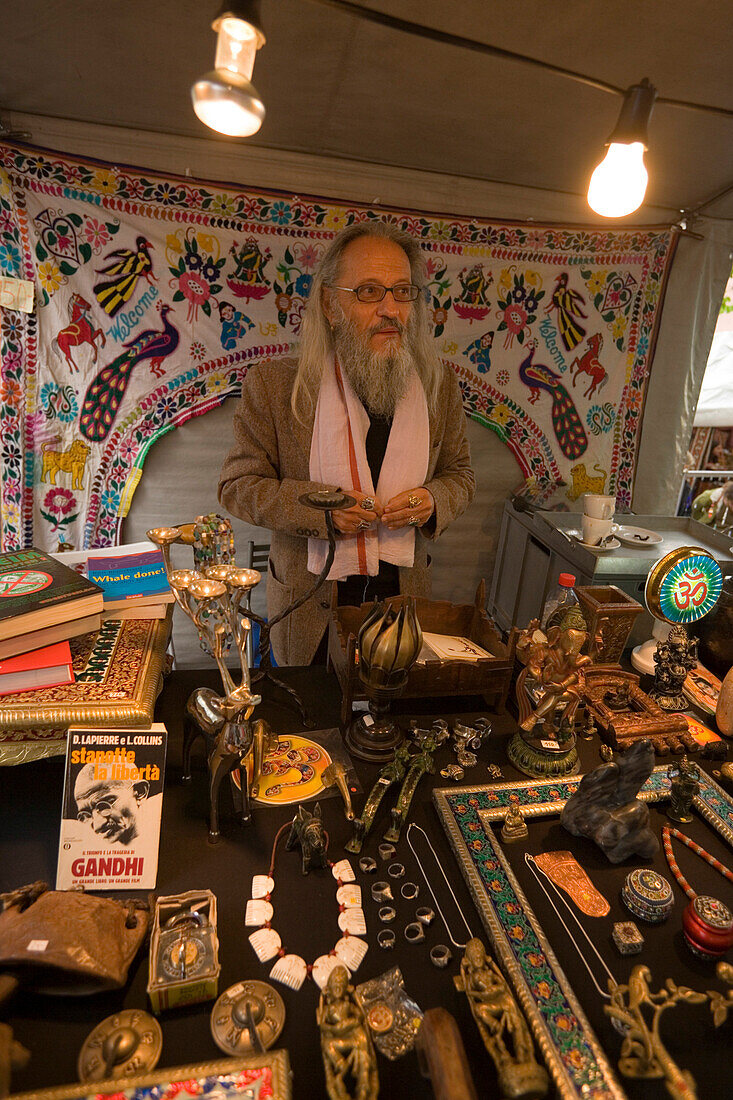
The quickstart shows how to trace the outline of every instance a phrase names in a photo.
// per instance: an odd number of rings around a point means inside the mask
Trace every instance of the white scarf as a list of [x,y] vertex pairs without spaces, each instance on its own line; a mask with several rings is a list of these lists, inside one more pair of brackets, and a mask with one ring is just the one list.
[[[378,499],[384,505],[397,494],[424,484],[429,462],[429,417],[424,389],[415,369],[411,371],[405,393],[397,404],[377,485],[375,492],[366,452],[366,438],[370,425],[369,416],[345,375],[332,357],[324,369],[314,419],[309,468],[310,479],[315,482],[335,485],[347,492],[352,488]],[[335,557],[328,580],[342,580],[353,574],[378,575],[380,559],[398,566],[410,567],[414,564],[415,529],[411,527],[391,530],[378,521],[369,529],[337,540]],[[308,543],[308,570],[317,575],[325,565],[328,549],[327,540],[309,538]]]

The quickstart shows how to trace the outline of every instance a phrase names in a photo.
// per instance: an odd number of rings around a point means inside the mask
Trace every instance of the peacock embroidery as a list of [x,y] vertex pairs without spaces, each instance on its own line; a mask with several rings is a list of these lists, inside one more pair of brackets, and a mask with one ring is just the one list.
[[177,349],[180,338],[179,332],[167,318],[172,308],[164,303],[160,308],[163,330],[150,329],[138,334],[123,345],[125,349],[114,361],[99,372],[88,387],[82,407],[80,419],[80,431],[89,441],[100,442],[106,438],[111,429],[130,380],[133,367],[149,359],[152,373],[159,377],[163,377],[162,362]]
[[587,450],[588,440],[575,405],[560,376],[547,366],[533,361],[538,344],[533,338],[527,343],[528,353],[519,367],[519,379],[530,389],[529,404],[535,404],[540,397],[540,390],[544,390],[552,396],[552,425],[562,453],[569,459],[577,459]]

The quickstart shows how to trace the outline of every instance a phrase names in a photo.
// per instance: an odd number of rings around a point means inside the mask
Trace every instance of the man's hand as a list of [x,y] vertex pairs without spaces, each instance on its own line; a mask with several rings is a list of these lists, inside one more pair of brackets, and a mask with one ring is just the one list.
[[407,526],[422,527],[431,517],[435,508],[433,496],[427,488],[421,486],[401,493],[392,498],[384,507],[382,514],[382,521],[389,529],[399,529]]
[[[346,492],[356,500],[356,504],[350,508],[334,510],[332,514],[335,527],[338,533],[344,536],[352,536],[371,527],[382,515],[382,505],[374,496],[362,493],[354,489],[347,489]],[[363,502],[371,503],[372,507],[368,508],[361,506]]]

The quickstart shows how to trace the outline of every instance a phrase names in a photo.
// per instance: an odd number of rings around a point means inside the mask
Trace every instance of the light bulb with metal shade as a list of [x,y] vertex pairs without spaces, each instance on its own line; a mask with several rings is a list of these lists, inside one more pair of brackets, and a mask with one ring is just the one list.
[[593,172],[588,191],[588,203],[595,212],[605,217],[623,217],[638,209],[644,198],[648,181],[648,175],[644,162],[644,153],[647,147],[647,130],[657,93],[655,89],[645,77],[643,81],[627,89],[616,126],[607,143],[607,150],[604,159]]
[[191,90],[194,111],[203,123],[218,132],[237,137],[251,136],[258,131],[265,116],[265,106],[251,80],[257,51],[266,41],[259,23],[259,5],[253,0],[236,0],[232,3],[225,4],[211,26],[218,34],[215,68],[195,82]]

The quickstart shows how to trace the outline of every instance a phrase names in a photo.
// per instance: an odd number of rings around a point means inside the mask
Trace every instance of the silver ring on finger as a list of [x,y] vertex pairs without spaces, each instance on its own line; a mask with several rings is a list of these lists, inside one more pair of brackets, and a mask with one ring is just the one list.
[[357,530],[366,530],[370,528],[371,524],[366,520],[362,520],[359,524]]
[[419,526],[420,522],[417,516],[411,514],[408,519],[408,525],[415,527]]
[[373,511],[375,507],[375,498],[367,496],[362,499],[360,503],[361,508],[366,511]]
[[411,494],[408,498],[408,506],[411,508],[416,508],[420,506],[421,502],[421,497],[416,494]]

